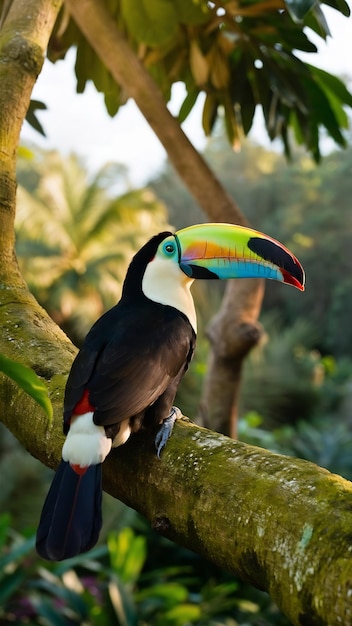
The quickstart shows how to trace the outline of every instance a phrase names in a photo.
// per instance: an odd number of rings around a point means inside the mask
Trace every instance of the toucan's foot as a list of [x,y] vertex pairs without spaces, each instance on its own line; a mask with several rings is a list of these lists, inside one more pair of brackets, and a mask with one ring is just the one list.
[[155,444],[157,451],[157,455],[159,459],[161,452],[165,446],[172,433],[174,425],[176,420],[182,418],[182,414],[181,410],[177,407],[173,406],[170,414],[166,417],[161,426],[155,438]]

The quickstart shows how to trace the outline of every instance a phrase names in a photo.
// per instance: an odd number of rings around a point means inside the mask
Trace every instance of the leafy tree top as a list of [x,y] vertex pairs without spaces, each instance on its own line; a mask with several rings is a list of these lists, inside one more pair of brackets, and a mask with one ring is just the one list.
[[[322,10],[324,3],[347,16],[350,12],[346,0],[248,0],[207,2],[203,0],[152,0],[145,2],[138,0],[106,0],[106,5],[114,22],[124,35],[156,82],[166,101],[170,98],[172,85],[179,80],[186,85],[187,95],[179,111],[179,122],[183,121],[191,111],[201,93],[205,94],[202,115],[203,127],[207,135],[211,133],[219,116],[223,116],[228,137],[232,145],[238,145],[251,129],[256,109],[262,109],[266,129],[270,139],[281,138],[286,155],[290,156],[289,130],[293,132],[295,141],[306,146],[316,160],[320,159],[319,139],[322,128],[340,146],[346,146],[343,131],[349,124],[344,106],[352,107],[352,96],[339,78],[298,59],[297,50],[314,54],[317,50],[306,32],[315,32],[325,40],[329,34],[329,28]],[[106,107],[111,116],[127,101],[129,95],[114,79],[63,7],[49,45],[49,58],[53,61],[64,57],[70,47],[77,46],[76,66],[77,91],[82,93],[88,80],[92,80],[97,90],[104,94]]]

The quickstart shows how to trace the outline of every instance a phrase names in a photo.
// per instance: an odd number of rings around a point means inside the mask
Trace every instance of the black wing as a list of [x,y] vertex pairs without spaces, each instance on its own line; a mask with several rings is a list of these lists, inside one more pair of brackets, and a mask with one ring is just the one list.
[[107,425],[119,422],[142,412],[159,398],[173,381],[185,370],[192,355],[195,343],[195,335],[187,319],[175,309],[149,302],[140,308],[120,304],[102,317],[92,328],[81,351],[74,362],[67,385],[65,400],[65,420],[68,421],[76,404],[82,396],[84,389],[88,389],[90,402],[95,408],[94,420],[96,424]]

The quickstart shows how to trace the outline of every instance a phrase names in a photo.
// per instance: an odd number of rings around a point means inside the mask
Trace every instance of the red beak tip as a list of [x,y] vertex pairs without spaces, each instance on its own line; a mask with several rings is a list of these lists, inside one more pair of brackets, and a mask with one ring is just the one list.
[[282,270],[283,280],[284,278],[284,283],[295,287],[301,291],[305,291],[305,285],[296,278],[291,274],[284,270]]

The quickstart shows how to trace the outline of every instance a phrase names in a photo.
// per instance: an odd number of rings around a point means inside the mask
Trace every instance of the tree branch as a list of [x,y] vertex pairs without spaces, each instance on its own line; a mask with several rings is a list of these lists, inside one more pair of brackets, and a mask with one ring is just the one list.
[[[159,461],[155,453],[153,433],[142,431],[110,455],[104,464],[104,487],[109,493],[137,510],[146,517],[157,532],[201,554],[221,567],[269,593],[282,611],[297,626],[349,624],[351,620],[352,566],[351,554],[352,484],[308,462],[279,455],[235,441],[182,420],[178,424]],[[5,424],[32,454],[51,467],[56,466],[59,461],[63,439],[59,417],[49,429],[44,414],[19,390],[14,390],[12,382],[1,380],[0,413]],[[59,407],[64,381],[62,377],[55,376],[50,382],[51,394]],[[6,398],[10,396],[12,405],[10,414]]]

